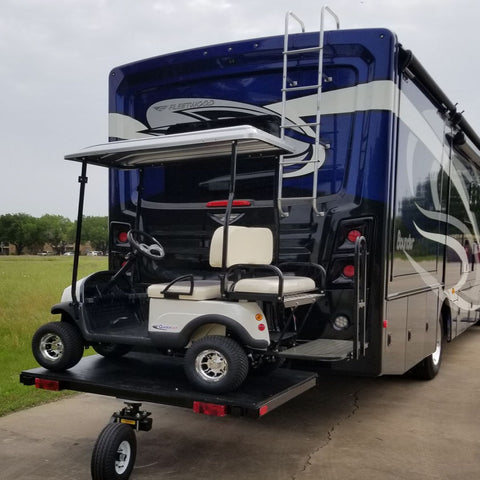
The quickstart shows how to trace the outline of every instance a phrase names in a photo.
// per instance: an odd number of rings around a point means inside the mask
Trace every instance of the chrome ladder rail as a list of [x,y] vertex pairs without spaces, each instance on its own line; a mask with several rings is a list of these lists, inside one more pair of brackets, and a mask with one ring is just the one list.
[[[327,6],[323,6],[321,10],[319,38],[319,45],[314,47],[289,50],[289,34],[290,20],[294,19],[300,26],[303,34],[305,31],[305,24],[297,15],[290,11],[286,12],[285,21],[284,48],[283,53],[282,94],[281,121],[280,129],[282,141],[286,135],[286,130],[304,127],[309,127],[315,130],[315,138],[312,159],[302,163],[302,164],[313,163],[312,193],[311,197],[287,197],[291,201],[300,201],[311,200],[314,214],[321,216],[325,214],[317,208],[317,193],[318,171],[321,162],[320,151],[330,147],[320,142],[321,101],[323,77],[324,27],[325,13],[329,13],[335,19],[336,29],[340,28],[338,16]],[[318,63],[317,84],[299,86],[294,80],[288,87],[288,61],[290,56],[303,54],[308,52],[318,52]],[[294,123],[287,119],[288,115],[287,108],[288,93],[303,90],[316,90],[316,115],[315,122],[305,123]],[[277,204],[281,217],[287,217],[290,212],[283,210],[283,189],[284,167],[298,163],[294,160],[289,160],[287,156],[280,156]]]

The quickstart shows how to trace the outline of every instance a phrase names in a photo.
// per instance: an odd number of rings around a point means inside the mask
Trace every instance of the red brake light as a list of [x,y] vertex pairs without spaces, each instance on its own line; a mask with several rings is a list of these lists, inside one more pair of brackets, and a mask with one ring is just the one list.
[[360,231],[355,229],[350,231],[349,231],[347,235],[347,239],[352,243],[355,243],[357,239],[358,238],[362,235]]
[[355,274],[355,269],[353,265],[346,265],[343,269],[343,275],[348,278],[352,278]]
[[128,233],[123,231],[118,234],[118,241],[122,243],[127,243],[128,239]]
[[[226,207],[228,204],[228,200],[220,200],[216,201],[211,201],[206,204],[207,208],[218,207]],[[251,206],[251,202],[247,200],[233,200],[232,205],[232,206],[239,207]]]
[[227,405],[222,405],[204,402],[194,401],[193,406],[193,412],[198,413],[219,417],[223,417],[227,415]]

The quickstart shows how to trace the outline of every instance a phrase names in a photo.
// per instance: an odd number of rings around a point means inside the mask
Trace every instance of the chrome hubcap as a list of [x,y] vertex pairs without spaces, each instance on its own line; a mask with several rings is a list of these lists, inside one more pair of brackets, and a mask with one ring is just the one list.
[[195,365],[195,369],[198,375],[203,379],[209,382],[216,382],[222,379],[227,374],[228,368],[228,363],[224,356],[216,350],[212,349],[208,349],[201,352],[196,358]]
[[63,354],[64,350],[64,345],[62,339],[58,335],[54,334],[46,334],[41,338],[40,345],[40,350],[45,359],[52,361],[58,360]]

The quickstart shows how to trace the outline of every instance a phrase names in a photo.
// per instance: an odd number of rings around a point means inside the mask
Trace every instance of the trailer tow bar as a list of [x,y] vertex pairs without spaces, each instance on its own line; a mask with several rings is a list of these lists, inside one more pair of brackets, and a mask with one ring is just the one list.
[[113,413],[109,423],[102,431],[97,439],[92,453],[91,464],[91,472],[92,480],[124,480],[128,479],[133,469],[136,457],[137,448],[135,431],[149,431],[152,427],[151,413],[144,410],[140,410],[141,403],[131,402],[124,402],[126,406],[118,412]]

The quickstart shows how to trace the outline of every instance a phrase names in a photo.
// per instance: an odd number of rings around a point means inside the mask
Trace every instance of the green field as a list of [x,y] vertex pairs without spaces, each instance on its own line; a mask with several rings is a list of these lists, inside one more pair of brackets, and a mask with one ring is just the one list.
[[[0,416],[19,409],[50,401],[68,393],[60,393],[41,391],[31,387],[27,387],[19,383],[19,373],[23,370],[38,366],[31,352],[31,338],[36,329],[43,324],[59,318],[50,314],[51,305],[59,302],[64,288],[70,284],[73,261],[73,257],[0,256]],[[80,257],[79,278],[89,273],[107,268],[107,257]]]

